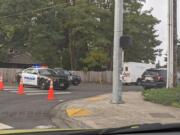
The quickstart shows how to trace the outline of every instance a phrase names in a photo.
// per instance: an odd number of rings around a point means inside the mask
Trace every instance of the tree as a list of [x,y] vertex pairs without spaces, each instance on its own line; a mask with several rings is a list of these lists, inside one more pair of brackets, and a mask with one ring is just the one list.
[[[110,27],[107,24],[105,17],[107,17],[107,18],[111,16],[111,13],[107,10],[100,8],[93,3],[88,3],[90,2],[80,0],[76,0],[76,2],[73,6],[71,5],[64,8],[64,13],[65,11],[66,17],[62,20],[64,20],[64,29],[68,46],[68,51],[66,51],[69,55],[69,62],[71,69],[82,69],[83,62],[82,64],[81,58],[86,57],[88,52],[95,48],[100,50],[100,48],[104,50],[107,43],[111,44],[111,40],[110,42],[104,35],[107,31],[106,27]],[[105,23],[105,25],[102,24]]]
[[156,34],[157,30],[154,28],[160,21],[151,15],[152,10],[148,11],[142,11],[143,4],[141,3],[137,0],[131,1],[132,0],[127,0],[125,4],[124,30],[124,34],[126,35],[130,35],[133,39],[133,47],[125,50],[125,61],[129,61],[140,62],[145,61],[143,62],[150,63],[148,62],[154,63],[157,53],[160,50],[154,49],[162,43],[158,40],[157,39],[158,35]]
[[[54,67],[63,67],[67,69],[77,70],[81,70],[88,67],[91,70],[103,70],[103,68],[112,69],[113,45],[113,36],[114,4],[112,0],[34,0],[36,1],[28,0],[0,0],[0,36],[0,45],[1,43],[0,52],[4,53],[0,56],[0,60],[5,59],[9,59],[9,55],[7,54],[7,50],[12,48],[21,53],[28,51],[33,57],[35,59]],[[125,50],[125,60],[139,62],[143,61],[148,62],[154,62],[158,51],[156,48],[160,43],[157,39],[157,35],[154,26],[160,22],[151,15],[151,11],[142,11],[142,4],[143,0],[124,0],[124,7],[125,11],[124,16],[124,35],[130,35],[133,39],[134,43],[133,47]]]
[[58,65],[59,61],[58,60],[57,50],[61,41],[62,39],[63,41],[62,25],[59,17],[55,17],[58,11],[59,13],[60,7],[57,12],[54,6],[54,8],[52,8],[54,5],[53,1],[45,0],[38,0],[34,1],[30,0],[15,0],[11,1],[3,0],[1,2],[0,11],[0,15],[3,16],[8,16],[1,19],[0,24],[1,32],[4,33],[5,37],[4,45],[4,49],[13,48],[19,52],[19,53],[27,51],[31,53],[34,58],[43,63],[46,63],[53,66]]
[[107,69],[107,64],[109,60],[107,53],[104,52],[99,50],[91,50],[87,55],[87,57],[81,61],[84,63],[84,67],[85,67],[89,70],[101,71],[103,68],[104,70]]

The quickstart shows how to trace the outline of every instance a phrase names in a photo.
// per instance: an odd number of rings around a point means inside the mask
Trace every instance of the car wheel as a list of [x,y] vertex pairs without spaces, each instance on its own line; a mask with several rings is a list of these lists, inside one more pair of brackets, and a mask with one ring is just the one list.
[[141,80],[139,78],[136,83],[137,86],[141,86]]
[[46,86],[45,82],[41,82],[40,85],[40,89],[42,90],[46,90]]
[[18,84],[20,83],[21,78],[20,77],[16,77],[18,78],[16,79]]

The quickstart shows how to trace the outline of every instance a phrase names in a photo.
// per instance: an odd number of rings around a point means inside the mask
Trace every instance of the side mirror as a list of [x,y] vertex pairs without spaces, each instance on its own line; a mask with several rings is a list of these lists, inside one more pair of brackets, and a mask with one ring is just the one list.
[[122,36],[120,39],[120,47],[124,49],[131,47],[133,45],[132,38],[128,36]]

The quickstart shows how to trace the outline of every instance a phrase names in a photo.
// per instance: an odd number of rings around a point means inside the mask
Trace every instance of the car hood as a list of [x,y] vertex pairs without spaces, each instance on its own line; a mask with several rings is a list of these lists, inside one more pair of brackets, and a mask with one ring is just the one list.
[[72,77],[79,78],[81,77],[77,75],[72,75]]
[[124,127],[118,128],[100,129],[41,129],[23,130],[0,130],[0,134],[4,134],[2,135],[16,133],[16,134],[20,134],[20,133],[25,135],[31,133],[41,135],[41,134],[43,135],[47,133],[50,134],[56,134],[73,135],[71,134],[77,135],[81,134],[92,135],[98,135],[96,134],[103,135],[108,135],[125,134],[132,134],[137,133],[135,134],[148,133],[163,133],[167,132],[171,133],[175,131],[180,131],[180,125],[179,123],[171,124],[166,124],[154,123],[150,124],[135,125]]

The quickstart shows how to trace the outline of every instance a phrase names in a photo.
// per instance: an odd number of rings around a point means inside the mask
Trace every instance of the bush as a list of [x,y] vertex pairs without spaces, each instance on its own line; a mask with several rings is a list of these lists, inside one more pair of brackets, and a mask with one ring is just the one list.
[[162,104],[164,105],[168,105],[176,107],[179,107],[180,109],[180,87],[176,87],[178,88],[168,89],[164,89],[166,88],[160,89],[155,89],[147,90],[143,92],[144,100],[149,101],[156,103]]

